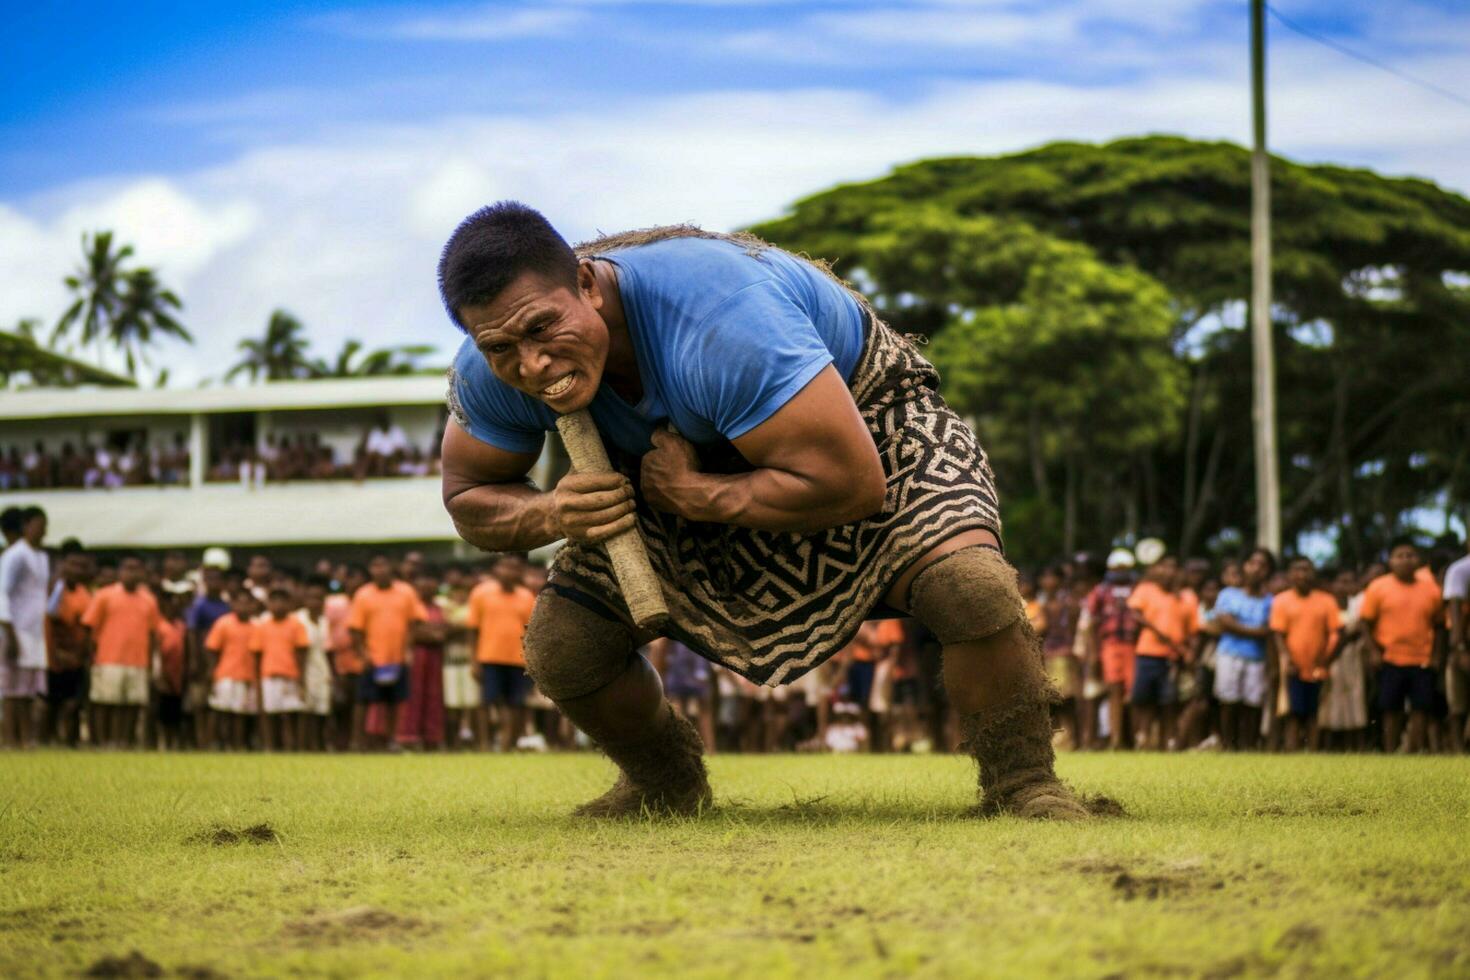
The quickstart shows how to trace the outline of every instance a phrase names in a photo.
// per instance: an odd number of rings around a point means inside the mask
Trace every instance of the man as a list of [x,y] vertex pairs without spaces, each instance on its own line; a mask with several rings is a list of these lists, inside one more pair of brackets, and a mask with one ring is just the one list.
[[1105,579],[1093,589],[1086,601],[1089,625],[1087,633],[1088,659],[1098,672],[1106,691],[1109,723],[1109,749],[1116,751],[1122,747],[1128,726],[1125,713],[1127,700],[1134,683],[1139,626],[1136,613],[1128,603],[1134,589],[1133,569],[1137,560],[1127,548],[1116,548],[1108,555]]
[[1221,633],[1216,648],[1215,696],[1220,705],[1221,740],[1226,750],[1251,749],[1257,746],[1261,729],[1261,712],[1266,692],[1265,656],[1271,633],[1269,622],[1273,596],[1267,591],[1267,583],[1276,568],[1275,555],[1267,549],[1257,548],[1241,566],[1241,586],[1222,589],[1214,607],[1214,624]]
[[75,538],[64,540],[59,550],[60,573],[47,605],[47,711],[43,732],[47,740],[55,738],[73,749],[79,745],[81,712],[87,697],[88,666],[90,657],[87,631],[81,621],[91,601],[91,593],[87,585],[91,563]]
[[1151,566],[1128,600],[1128,605],[1138,615],[1140,626],[1130,704],[1135,714],[1135,746],[1158,750],[1167,748],[1175,733],[1175,707],[1177,700],[1177,675],[1182,664],[1187,665],[1198,610],[1197,599],[1183,593],[1181,570],[1176,557],[1165,555]]
[[395,738],[399,725],[400,708],[409,696],[408,664],[414,624],[425,621],[427,612],[410,584],[394,579],[393,563],[384,555],[376,555],[369,564],[370,581],[355,593],[350,609],[348,623],[354,651],[366,664],[359,686],[356,721],[358,734],[365,744],[368,735],[366,705],[383,704],[385,713],[385,747],[392,752],[401,748]]
[[1436,629],[1443,610],[1440,590],[1431,576],[1419,576],[1420,552],[1412,539],[1401,537],[1392,543],[1389,556],[1389,573],[1373,580],[1365,591],[1360,612],[1369,646],[1370,659],[1378,666],[1379,706],[1383,716],[1384,750],[1391,753],[1399,750],[1404,728],[1405,701],[1410,708],[1406,751],[1416,753],[1424,747],[1428,716],[1434,704],[1435,684],[1433,666],[1437,660]]
[[504,554],[497,557],[487,570],[487,577],[470,592],[466,624],[470,630],[479,674],[481,697],[475,720],[478,746],[482,752],[491,748],[490,716],[492,708],[499,712],[499,746],[502,751],[512,751],[525,728],[525,705],[530,686],[525,674],[524,634],[536,603],[535,595],[523,584],[523,564],[516,555]]
[[[219,549],[208,549],[200,574],[202,592],[192,602],[185,613],[186,675],[185,711],[193,718],[193,735],[195,747],[201,749],[211,747],[213,727],[209,721],[210,701],[214,680],[214,662],[206,642],[216,622],[231,611],[231,604],[224,591],[228,558],[210,553]],[[223,557],[224,565],[218,563]]]
[[327,597],[324,608],[329,630],[328,640],[333,662],[334,686],[332,726],[336,734],[336,749],[356,748],[361,719],[357,702],[364,665],[354,645],[349,626],[353,596],[370,580],[366,569],[356,564],[344,568],[340,579],[341,591]]
[[90,680],[90,696],[94,707],[93,742],[114,747],[130,747],[136,742],[138,716],[149,701],[150,670],[157,648],[158,630],[161,620],[158,602],[144,583],[146,568],[138,555],[127,555],[118,562],[118,582],[96,591],[82,621],[90,630],[96,654]]
[[[1452,750],[1456,752],[1464,751],[1467,717],[1470,713],[1470,553],[1451,564],[1446,570],[1444,580],[1444,601],[1448,607],[1449,630],[1448,642],[1449,650],[1446,667],[1446,688],[1450,714],[1450,738]],[[1470,548],[1470,536],[1467,536],[1467,548]]]
[[266,615],[252,624],[251,652],[256,656],[256,672],[260,679],[260,702],[262,714],[262,747],[269,752],[278,747],[286,751],[294,751],[299,743],[301,713],[304,709],[301,683],[309,641],[305,626],[299,618],[291,614],[294,601],[291,592],[284,588],[273,587],[268,594]]
[[[681,226],[603,238],[575,253],[538,212],[512,201],[476,211],[450,237],[438,268],[442,299],[451,318],[468,336],[454,363],[442,456],[444,499],[462,538],[485,549],[525,551],[567,538],[526,635],[527,665],[538,686],[620,766],[618,784],[579,812],[593,816],[697,811],[711,801],[699,734],[666,702],[657,676],[642,655],[601,541],[635,526],[644,537],[672,614],[668,634],[756,683],[788,683],[837,653],[880,605],[908,612],[940,637],[949,699],[964,719],[965,742],[979,762],[984,810],[1035,817],[1084,818],[1089,814],[1054,776],[1048,688],[1035,636],[1024,621],[1014,570],[1000,557],[1000,525],[989,464],[973,435],[937,394],[937,375],[915,346],[878,320],[864,300],[817,266],[747,236],[718,236]],[[525,482],[557,414],[588,408],[621,472],[571,474],[545,492]]]
[[1311,559],[1299,555],[1287,566],[1291,587],[1274,597],[1270,615],[1270,623],[1279,657],[1285,668],[1289,713],[1286,724],[1285,745],[1288,752],[1301,749],[1304,728],[1307,745],[1315,751],[1318,737],[1317,722],[1321,687],[1327,678],[1330,661],[1337,648],[1342,625],[1337,599],[1327,591],[1316,587],[1317,571]]
[[38,698],[45,696],[47,675],[46,613],[50,575],[49,558],[41,546],[47,529],[47,517],[40,507],[26,507],[19,515],[20,535],[0,556],[0,640],[4,645],[3,659],[0,663],[0,692],[4,699],[4,744],[14,748],[27,748],[33,744],[33,724]]

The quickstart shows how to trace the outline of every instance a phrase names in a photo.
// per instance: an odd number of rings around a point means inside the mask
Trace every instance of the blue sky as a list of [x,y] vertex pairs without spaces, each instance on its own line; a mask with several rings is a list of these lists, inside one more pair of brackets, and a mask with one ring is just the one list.
[[[774,215],[798,196],[932,154],[1005,152],[1060,138],[1102,139],[1151,131],[1243,140],[1248,137],[1245,0],[893,0],[881,3],[596,0],[359,6],[323,3],[0,3],[0,325],[26,315],[54,319],[81,231],[113,226],[181,291],[200,345],[164,355],[186,382],[205,377],[280,304],[303,316],[325,350],[354,335],[370,342],[455,342],[435,302],[431,273],[438,246],[461,214],[496,197],[518,196],[542,208],[568,236],[677,219],[722,228]],[[1470,110],[1271,25],[1272,143],[1283,153],[1430,177],[1461,191],[1470,190]],[[1280,0],[1277,6],[1293,21],[1455,91],[1470,89],[1470,9],[1463,3]]]

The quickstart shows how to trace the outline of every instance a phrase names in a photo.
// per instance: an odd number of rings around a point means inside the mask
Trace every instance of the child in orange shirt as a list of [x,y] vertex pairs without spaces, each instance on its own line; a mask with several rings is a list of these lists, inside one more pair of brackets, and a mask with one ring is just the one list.
[[1403,728],[1405,701],[1410,708],[1407,751],[1419,752],[1424,744],[1428,715],[1434,704],[1435,680],[1431,664],[1437,660],[1436,627],[1443,614],[1442,594],[1432,577],[1419,576],[1420,554],[1413,540],[1401,537],[1392,543],[1389,559],[1390,573],[1372,581],[1365,591],[1360,612],[1373,661],[1380,663],[1378,679],[1386,752],[1397,752]]
[[385,705],[385,745],[391,751],[399,751],[400,745],[393,736],[398,730],[400,708],[409,696],[409,678],[407,668],[415,624],[424,622],[427,615],[417,593],[410,584],[395,579],[393,564],[385,555],[376,555],[369,563],[370,581],[359,589],[353,597],[348,623],[356,653],[368,662],[360,683],[356,710],[357,736],[365,742],[368,736],[365,706],[376,703]]
[[226,747],[242,751],[246,746],[249,718],[257,713],[259,704],[258,672],[253,648],[254,630],[251,620],[258,603],[248,590],[241,588],[232,593],[231,612],[218,618],[208,633],[203,647],[215,660],[212,691],[209,701],[211,725],[207,740],[212,745],[217,734]]
[[161,619],[158,629],[158,657],[154,680],[157,693],[156,715],[160,748],[173,749],[179,747],[183,716],[183,697],[185,676],[185,643],[186,627],[183,616],[183,599],[179,595],[163,592],[160,602]]
[[1336,599],[1331,593],[1316,587],[1317,571],[1310,558],[1298,556],[1288,566],[1289,589],[1277,595],[1272,603],[1269,624],[1273,632],[1278,659],[1285,665],[1287,693],[1290,710],[1285,727],[1285,744],[1288,751],[1300,750],[1304,725],[1307,745],[1316,750],[1318,737],[1317,721],[1320,692],[1342,628],[1341,616]]
[[148,701],[149,673],[161,620],[157,601],[144,582],[146,570],[139,556],[123,556],[117,567],[117,583],[100,588],[92,598],[81,622],[90,629],[95,655],[90,678],[90,697],[94,708],[92,729],[94,742],[129,748],[135,741],[138,717]]
[[1165,748],[1175,732],[1175,712],[1178,664],[1187,658],[1197,618],[1197,599],[1181,592],[1182,578],[1176,557],[1165,555],[1153,564],[1126,602],[1137,616],[1140,628],[1135,650],[1134,682],[1129,696],[1135,722],[1134,745],[1158,750]]
[[301,680],[308,643],[306,628],[299,618],[291,615],[292,597],[290,591],[274,587],[268,592],[266,617],[254,623],[250,649],[258,658],[263,716],[262,744],[265,751],[271,751],[277,746],[292,752],[298,743],[298,726],[304,706],[301,690]]

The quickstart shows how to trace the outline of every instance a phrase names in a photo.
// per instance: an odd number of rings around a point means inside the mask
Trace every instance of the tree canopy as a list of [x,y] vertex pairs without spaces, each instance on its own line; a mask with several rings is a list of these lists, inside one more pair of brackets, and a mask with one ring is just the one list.
[[[776,244],[822,258],[866,292],[896,328],[929,335],[947,396],[975,420],[995,460],[1012,527],[1018,518],[1037,548],[1104,547],[1115,537],[1151,532],[1194,551],[1213,538],[1250,538],[1254,520],[1249,338],[1243,328],[1249,296],[1249,154],[1235,145],[1150,136],[1102,144],[1058,143],[1003,157],[937,159],[907,165],[876,181],[838,187],[797,202],[787,215],[751,229]],[[1421,507],[1470,498],[1470,412],[1463,383],[1470,374],[1470,201],[1425,181],[1272,158],[1273,279],[1285,520],[1289,537],[1313,529],[1334,534],[1345,557],[1358,558],[1379,546]]]

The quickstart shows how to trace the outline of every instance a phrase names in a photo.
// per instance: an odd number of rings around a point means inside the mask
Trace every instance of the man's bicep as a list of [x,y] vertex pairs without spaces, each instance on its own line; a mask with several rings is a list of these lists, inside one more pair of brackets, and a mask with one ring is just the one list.
[[800,474],[808,472],[814,463],[843,466],[854,476],[871,468],[881,476],[881,465],[875,444],[847,386],[834,367],[829,364],[789,400],[763,422],[733,441],[733,445],[753,466],[773,468]]
[[447,500],[469,488],[490,484],[523,482],[538,458],[539,452],[524,453],[508,451],[479,440],[466,431],[451,418],[446,425],[441,448],[442,481],[444,496]]

